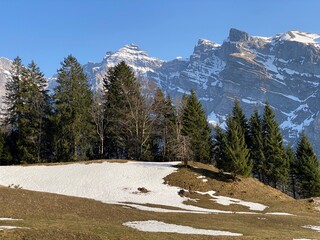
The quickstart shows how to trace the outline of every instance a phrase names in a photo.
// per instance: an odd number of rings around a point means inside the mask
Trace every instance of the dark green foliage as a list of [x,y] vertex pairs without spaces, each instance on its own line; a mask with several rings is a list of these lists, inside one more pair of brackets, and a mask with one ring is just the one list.
[[253,173],[261,182],[263,178],[263,167],[265,164],[265,158],[263,141],[262,128],[262,121],[260,116],[259,115],[257,110],[254,110],[254,112],[251,116],[249,120],[249,139],[248,146],[250,150],[250,155],[253,162]]
[[267,103],[264,110],[263,121],[263,127],[264,147],[265,163],[263,167],[263,174],[265,178],[264,181],[276,187],[280,184],[281,185],[285,185],[288,179],[289,173],[289,162],[287,158],[283,144],[283,140],[281,132],[277,122],[276,122],[274,113],[271,108],[269,104]]
[[[8,130],[8,138],[12,144],[10,144],[15,162],[28,163],[40,162],[43,157],[43,153],[47,147],[46,140],[45,131],[49,109],[49,97],[45,89],[46,85],[46,80],[37,65],[33,62],[26,68],[21,64],[21,59],[17,57],[13,63],[11,71],[12,77],[6,84],[6,93],[5,102],[8,107],[5,113],[5,123]],[[9,149],[6,145],[6,151]]]
[[287,146],[286,149],[286,153],[290,166],[289,178],[288,185],[289,189],[286,191],[295,198],[297,197],[296,194],[296,173],[297,163],[294,151],[292,149],[290,146]]
[[225,132],[222,130],[220,126],[216,126],[215,129],[215,134],[213,146],[213,155],[215,163],[215,166],[220,169],[226,169],[226,162],[224,158],[225,154],[225,150],[226,136]]
[[192,89],[191,94],[188,98],[186,105],[183,112],[182,119],[182,124],[183,126],[182,131],[183,135],[188,136],[190,140],[191,147],[194,154],[194,160],[200,162],[207,163],[211,161],[211,147],[212,143],[211,134],[211,130],[209,125],[207,121],[205,113],[193,90]]
[[246,177],[250,176],[252,168],[252,162],[249,158],[250,154],[249,155],[249,150],[245,142],[245,136],[243,132],[242,128],[239,123],[235,118],[229,116],[227,120],[227,127],[225,148],[225,152],[224,159],[225,163],[223,164],[224,170],[232,173],[234,177],[240,175]]
[[235,100],[234,105],[232,112],[232,115],[233,117],[238,123],[242,129],[243,135],[244,133],[246,143],[248,144],[250,138],[249,135],[249,126],[247,120],[238,100]]
[[109,158],[125,158],[141,160],[147,160],[151,159],[150,150],[150,134],[152,122],[150,118],[149,112],[144,98],[141,94],[140,86],[137,82],[133,72],[125,62],[122,62],[114,67],[109,69],[108,73],[104,80],[106,132],[106,145]]
[[294,166],[294,172],[296,176],[297,186],[297,191],[302,198],[307,198],[311,197],[320,196],[320,181],[319,162],[314,152],[312,147],[305,134],[302,133],[296,152],[296,163]]
[[92,95],[85,75],[81,66],[74,56],[70,55],[62,61],[62,66],[58,71],[57,81],[58,85],[54,90],[53,101],[54,99],[54,112],[52,119],[55,131],[54,138],[54,152],[56,161],[74,161],[82,159],[87,159],[91,148],[90,143],[93,127],[91,122],[90,109],[92,102]]

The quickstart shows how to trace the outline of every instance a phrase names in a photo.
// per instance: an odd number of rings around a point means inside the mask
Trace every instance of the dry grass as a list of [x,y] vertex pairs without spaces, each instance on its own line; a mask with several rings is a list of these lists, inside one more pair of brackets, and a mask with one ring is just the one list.
[[[227,175],[222,175],[211,166],[200,164],[193,164],[189,169],[182,168],[177,172],[164,179],[170,184],[197,191],[217,190],[222,195],[258,202],[269,206],[268,212],[273,211],[290,212],[297,216],[276,216],[260,214],[256,215],[222,214],[189,214],[145,212],[120,206],[106,204],[93,200],[24,190],[0,187],[0,217],[22,218],[24,221],[10,222],[1,221],[0,225],[12,225],[31,228],[0,231],[0,239],[24,240],[29,239],[84,239],[88,240],[103,239],[126,239],[131,240],[150,239],[154,240],[177,239],[189,240],[212,239],[235,239],[235,237],[217,237],[198,235],[187,235],[163,233],[147,233],[134,230],[122,225],[126,221],[155,220],[207,229],[224,230],[243,234],[243,237],[236,237],[236,239],[283,239],[304,238],[315,239],[320,238],[320,234],[309,229],[302,228],[302,226],[310,224],[315,225],[320,225],[320,213],[314,210],[314,205],[305,201],[297,201],[253,179],[243,179],[239,182],[231,182]],[[225,210],[248,210],[247,208],[235,205],[228,207],[215,204],[205,196],[200,196],[193,192],[190,197],[200,198],[199,203],[190,202],[190,204],[196,204],[203,207],[208,207]],[[209,180],[206,184],[196,177],[203,174]]]

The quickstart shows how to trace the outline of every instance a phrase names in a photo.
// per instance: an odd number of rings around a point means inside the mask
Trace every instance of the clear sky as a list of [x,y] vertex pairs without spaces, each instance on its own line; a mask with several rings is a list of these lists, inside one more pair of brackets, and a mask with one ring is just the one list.
[[204,38],[219,43],[226,39],[230,28],[234,27],[245,31],[251,35],[270,36],[290,30],[299,30],[316,33],[320,33],[320,0],[183,0],[0,0],[0,56],[12,59],[18,55],[22,58],[23,62],[27,65],[33,58],[48,78],[60,67],[60,63],[68,54],[72,54],[83,64],[89,61],[100,62],[107,51],[114,51],[129,43],[137,44],[151,55],[166,60],[170,60],[178,56],[189,57],[199,38]]

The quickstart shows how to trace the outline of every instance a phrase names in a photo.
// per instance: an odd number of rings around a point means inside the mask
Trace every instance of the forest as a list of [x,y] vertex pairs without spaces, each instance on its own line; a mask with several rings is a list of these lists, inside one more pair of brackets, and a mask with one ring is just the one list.
[[271,106],[266,101],[263,114],[254,109],[248,120],[242,111],[239,100],[234,102],[234,106],[226,120],[225,126],[212,126],[207,121],[206,114],[193,89],[189,95],[184,94],[180,99],[172,99],[150,81],[139,79],[125,62],[121,62],[108,70],[104,78],[102,91],[92,91],[81,65],[74,56],[70,55],[61,63],[61,67],[57,72],[57,85],[51,93],[47,88],[48,82],[34,61],[27,66],[22,65],[22,60],[18,57],[13,61],[10,80],[6,84],[6,94],[3,100],[0,143],[0,165],[30,164],[52,162],[64,162],[97,159],[123,159],[147,161],[180,161],[187,167],[190,160],[214,165],[223,172],[232,174],[234,181],[240,181],[241,177],[253,176],[266,184],[274,187],[296,198],[306,198],[320,195],[320,173],[318,160],[306,135],[302,133],[296,148],[285,146],[282,135]]

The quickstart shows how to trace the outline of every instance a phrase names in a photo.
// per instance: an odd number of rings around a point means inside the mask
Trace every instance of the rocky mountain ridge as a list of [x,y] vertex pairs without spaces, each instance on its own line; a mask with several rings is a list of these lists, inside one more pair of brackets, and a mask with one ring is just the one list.
[[[140,77],[153,80],[166,93],[176,98],[194,88],[208,115],[208,120],[213,124],[219,124],[224,126],[226,117],[230,112],[235,99],[239,100],[248,117],[256,107],[261,113],[267,100],[274,110],[286,140],[291,144],[295,143],[300,133],[304,130],[312,142],[316,150],[320,140],[320,92],[320,44],[318,40],[320,35],[297,31],[291,31],[271,37],[265,37],[251,36],[246,32],[235,29],[231,29],[227,38],[221,45],[204,39],[199,39],[192,53],[188,59],[179,58],[169,61],[164,61],[154,57],[150,57],[147,53],[134,44],[127,45],[115,52],[108,52],[100,63],[89,62],[83,66],[92,88],[96,90],[102,88],[102,80],[108,69],[121,61],[125,61],[134,71]],[[7,76],[3,72],[0,58],[0,85]]]

